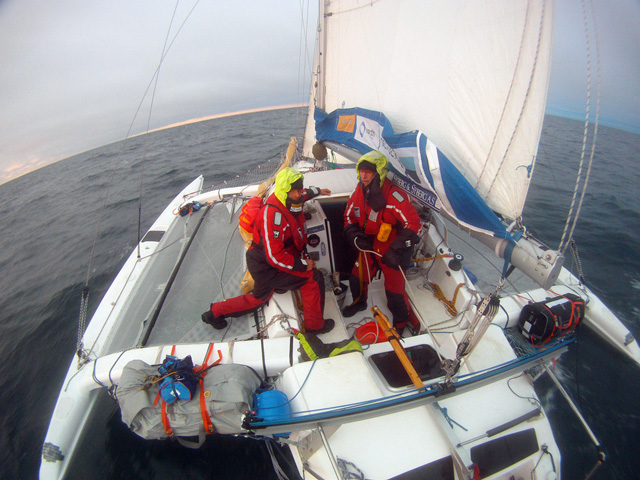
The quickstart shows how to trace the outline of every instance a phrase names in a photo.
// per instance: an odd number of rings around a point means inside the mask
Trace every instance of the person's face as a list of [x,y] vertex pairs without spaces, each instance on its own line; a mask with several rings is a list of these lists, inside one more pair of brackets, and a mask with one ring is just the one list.
[[373,179],[376,173],[370,170],[364,170],[364,169],[359,171],[361,181],[365,187],[368,187],[371,182]]
[[294,203],[298,203],[301,201],[302,197],[302,190],[300,189],[292,189],[288,192],[288,196],[292,201]]

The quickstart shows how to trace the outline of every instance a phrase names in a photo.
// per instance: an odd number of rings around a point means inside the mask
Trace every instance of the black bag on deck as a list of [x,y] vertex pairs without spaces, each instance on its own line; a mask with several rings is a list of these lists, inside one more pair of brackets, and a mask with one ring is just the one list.
[[522,308],[518,323],[517,329],[527,340],[535,346],[540,346],[552,339],[573,332],[583,318],[585,304],[581,297],[573,294],[560,295],[541,302],[531,303]]

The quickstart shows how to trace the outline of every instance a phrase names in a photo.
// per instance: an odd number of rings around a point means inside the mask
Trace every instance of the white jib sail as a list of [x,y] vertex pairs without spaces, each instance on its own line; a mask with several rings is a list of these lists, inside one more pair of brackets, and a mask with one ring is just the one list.
[[[428,0],[370,1],[326,1],[324,18],[320,27],[322,60],[316,67],[318,89],[312,91],[312,101],[328,112],[339,108],[360,107],[383,112],[390,119],[397,133],[419,129],[457,166],[493,210],[511,219],[519,217],[523,208],[535,159],[544,115],[550,66],[553,26],[553,2],[541,0],[433,1]],[[306,150],[312,145],[313,125],[311,120],[305,136]]]

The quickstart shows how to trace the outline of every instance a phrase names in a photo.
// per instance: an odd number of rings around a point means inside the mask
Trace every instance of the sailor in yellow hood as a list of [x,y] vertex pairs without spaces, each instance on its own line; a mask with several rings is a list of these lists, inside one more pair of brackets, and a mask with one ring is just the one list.
[[[303,175],[298,171],[289,167],[284,167],[276,176],[274,194],[281,203],[295,215],[299,214],[302,210],[303,202],[304,204],[302,191],[304,187]],[[320,194],[320,190],[315,187],[310,187],[310,193],[309,198]]]
[[343,316],[348,318],[367,308],[368,285],[378,270],[382,270],[388,310],[392,313],[394,326],[400,334],[409,322],[416,332],[420,329],[419,321],[411,308],[404,286],[405,281],[400,267],[404,267],[411,261],[414,245],[418,242],[421,229],[421,220],[406,194],[390,181],[386,181],[389,167],[387,157],[379,151],[370,151],[358,160],[356,168],[359,182],[348,202],[344,217],[345,221],[344,235],[346,240],[358,252],[358,258],[351,272],[349,282],[353,303],[343,309]]
[[257,309],[267,302],[276,290],[290,290],[299,289],[301,294],[305,329],[317,333],[325,333],[331,330],[335,324],[333,319],[324,319],[324,298],[325,288],[323,275],[315,266],[315,262],[309,258],[305,258],[304,251],[307,239],[304,226],[305,218],[301,213],[304,202],[318,195],[331,195],[331,190],[314,187],[304,188],[302,173],[288,167],[283,169],[276,175],[274,193],[269,196],[261,210],[257,213],[251,223],[253,230],[253,238],[246,254],[247,267],[254,280],[253,290],[246,294],[211,304],[210,309],[202,314],[202,320],[217,329],[227,328],[228,323],[226,318],[241,316]]
[[388,161],[385,155],[378,151],[370,151],[370,152],[360,157],[356,164],[357,178],[361,182],[360,169],[369,170],[374,170],[379,175],[379,185],[381,188],[388,173]]

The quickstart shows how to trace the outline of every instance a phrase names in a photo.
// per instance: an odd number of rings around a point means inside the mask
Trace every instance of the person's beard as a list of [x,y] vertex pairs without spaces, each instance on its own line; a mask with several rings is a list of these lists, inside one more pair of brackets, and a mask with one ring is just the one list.
[[289,198],[287,198],[286,205],[287,209],[295,216],[298,216],[303,211],[303,207],[304,203],[302,201],[298,202],[295,202]]

